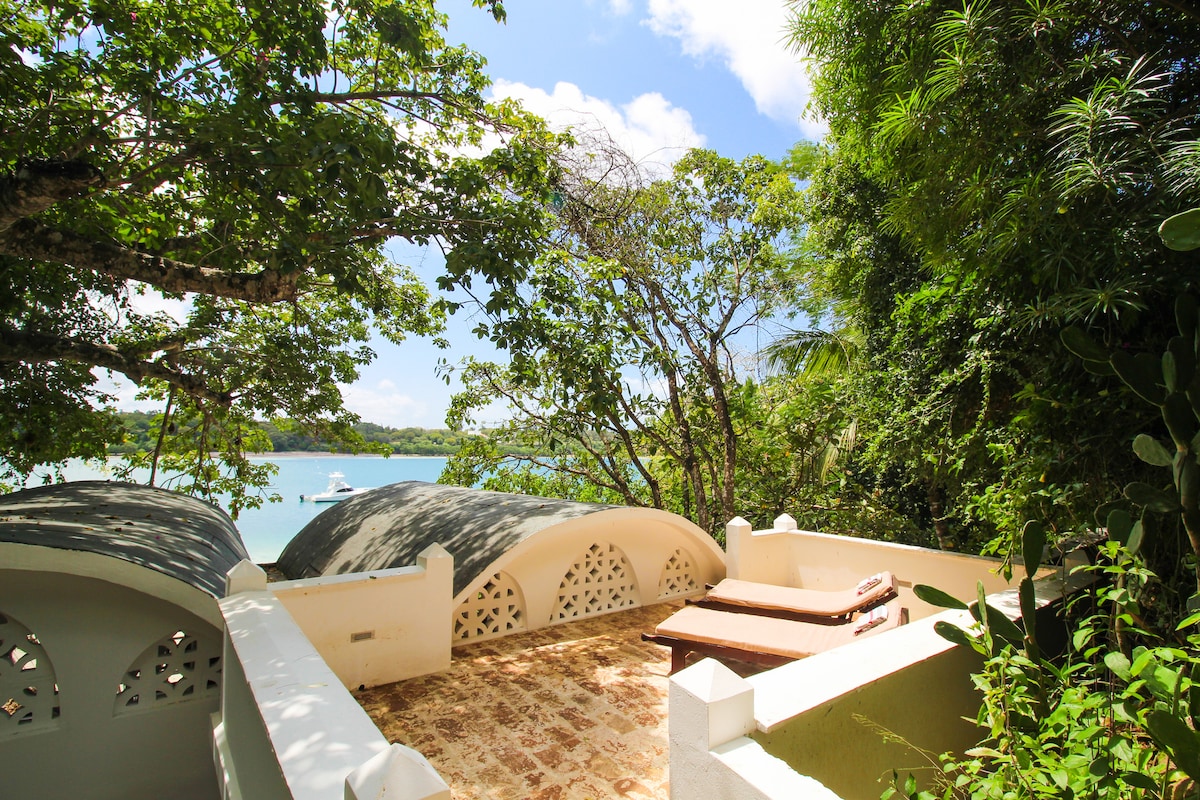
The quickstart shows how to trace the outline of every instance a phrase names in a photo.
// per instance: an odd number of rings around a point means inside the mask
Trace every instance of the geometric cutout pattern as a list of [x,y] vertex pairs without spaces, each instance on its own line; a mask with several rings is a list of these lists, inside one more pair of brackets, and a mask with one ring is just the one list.
[[181,629],[160,640],[145,650],[126,671],[122,681],[117,688],[114,709],[116,715],[148,710],[176,703],[208,697],[218,697],[220,691],[221,657],[220,641],[214,637],[205,643]]
[[701,588],[694,573],[690,553],[686,550],[681,548],[675,550],[664,566],[659,582],[658,593],[658,599],[664,599],[676,596],[688,594],[697,591]]
[[59,692],[54,669],[38,637],[26,627],[11,617],[0,613],[0,737],[55,726],[60,715]]
[[477,591],[459,606],[454,619],[454,639],[459,640],[473,640],[526,629],[525,611],[520,587],[510,575],[499,570]]
[[633,572],[623,552],[612,544],[598,543],[590,546],[565,574],[560,585],[556,605],[551,617],[551,623],[572,619],[579,619],[640,605]]

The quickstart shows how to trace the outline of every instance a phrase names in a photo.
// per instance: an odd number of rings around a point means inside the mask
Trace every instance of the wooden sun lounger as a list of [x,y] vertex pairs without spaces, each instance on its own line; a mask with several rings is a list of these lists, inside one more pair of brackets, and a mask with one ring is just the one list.
[[854,587],[833,591],[788,587],[726,578],[712,588],[703,599],[695,601],[695,605],[722,610],[808,620],[830,624],[840,623],[857,611],[874,606],[897,595],[896,581],[892,573],[885,571],[866,578]]
[[644,640],[670,647],[672,651],[671,674],[681,669],[692,652],[768,666],[776,666],[834,648],[861,638],[894,628],[907,620],[907,610],[901,607],[899,597],[839,624],[826,624],[718,610],[694,605],[685,606],[658,625],[654,633],[641,635]]

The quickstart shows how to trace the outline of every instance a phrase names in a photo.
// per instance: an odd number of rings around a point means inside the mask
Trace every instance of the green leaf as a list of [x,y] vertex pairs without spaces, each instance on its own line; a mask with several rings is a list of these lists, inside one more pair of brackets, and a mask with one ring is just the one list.
[[1127,352],[1119,350],[1110,355],[1110,361],[1118,377],[1141,398],[1154,405],[1158,406],[1162,404],[1166,394],[1161,373],[1161,365],[1160,360],[1150,357],[1152,364],[1145,359],[1131,355]]
[[[1168,343],[1167,349],[1163,355],[1163,366],[1164,378],[1170,391],[1185,392],[1195,376],[1196,356],[1194,337],[1194,333],[1183,336],[1173,337]],[[1168,362],[1172,373],[1168,376]]]
[[1180,508],[1178,496],[1172,491],[1158,489],[1142,482],[1134,482],[1127,485],[1124,490],[1124,496],[1131,501],[1151,511],[1162,513],[1178,512]]
[[1142,547],[1147,529],[1145,522],[1146,518],[1144,516],[1133,525],[1127,538],[1122,544],[1127,551],[1132,554],[1138,553]]
[[1108,653],[1104,657],[1104,664],[1119,678],[1127,683],[1132,682],[1134,677],[1131,671],[1129,659],[1121,652],[1116,651]]
[[1200,247],[1200,208],[1194,208],[1165,219],[1159,227],[1158,232],[1164,244],[1170,249],[1178,251],[1189,251]]
[[1186,447],[1198,432],[1197,417],[1188,398],[1182,392],[1173,392],[1165,396],[1162,408],[1162,416],[1177,447]]
[[1176,627],[1176,631],[1181,631],[1200,622],[1200,608],[1192,608],[1195,606],[1200,606],[1200,594],[1195,594],[1188,598],[1187,604],[1188,609],[1191,613],[1180,622]]
[[989,626],[994,634],[1011,643],[1018,645],[1022,643],[1025,635],[1021,629],[1001,611],[990,605],[985,605]]
[[1126,772],[1120,774],[1120,779],[1129,786],[1142,789],[1149,792],[1157,792],[1160,787],[1157,781],[1153,778],[1144,774],[1135,772]]
[[961,628],[944,620],[939,620],[934,623],[934,631],[944,639],[958,645],[966,647],[974,648],[976,644],[977,639]]
[[1168,467],[1172,466],[1173,456],[1156,438],[1146,434],[1140,434],[1134,438],[1133,447],[1135,454],[1144,462],[1153,466]]
[[1109,540],[1124,544],[1127,540],[1133,525],[1133,519],[1125,509],[1115,508],[1109,512],[1106,522],[1107,535]]
[[1036,659],[1039,655],[1036,634],[1037,609],[1035,587],[1033,580],[1029,577],[1024,577],[1019,584],[1019,594],[1022,619],[1025,630],[1025,641],[1030,657]]
[[1038,571],[1045,548],[1047,539],[1045,527],[1039,522],[1031,520],[1026,522],[1022,532],[1022,551],[1024,568],[1027,576],[1032,577]]
[[1061,331],[1060,338],[1064,345],[1069,351],[1087,362],[1096,362],[1108,364],[1109,360],[1109,352],[1094,341],[1081,329],[1075,326],[1068,326]]
[[1184,721],[1163,710],[1157,709],[1148,713],[1146,726],[1148,731],[1153,738],[1170,753],[1177,766],[1195,781],[1200,781],[1200,743],[1195,732]]
[[1196,613],[1200,612],[1200,593],[1190,596],[1186,602],[1186,608],[1189,613]]
[[917,584],[913,586],[913,591],[917,598],[931,605],[943,608],[956,609],[967,609],[967,604],[943,591],[934,587],[923,584]]

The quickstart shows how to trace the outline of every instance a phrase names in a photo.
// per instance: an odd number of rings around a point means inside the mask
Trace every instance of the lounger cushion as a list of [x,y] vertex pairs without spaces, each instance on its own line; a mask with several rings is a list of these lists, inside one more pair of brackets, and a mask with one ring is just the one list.
[[788,612],[818,616],[843,616],[877,603],[896,594],[895,578],[889,571],[870,577],[879,579],[860,593],[857,587],[829,591],[788,587],[733,579],[724,579],[709,591],[705,599],[726,605]]
[[891,629],[901,624],[903,613],[897,598],[886,604],[887,618],[860,632],[868,618],[866,614],[843,624],[829,625],[765,616],[743,614],[695,606],[686,606],[673,614],[656,627],[655,635],[688,642],[715,645],[755,653],[764,653],[798,659],[834,648],[847,643]]

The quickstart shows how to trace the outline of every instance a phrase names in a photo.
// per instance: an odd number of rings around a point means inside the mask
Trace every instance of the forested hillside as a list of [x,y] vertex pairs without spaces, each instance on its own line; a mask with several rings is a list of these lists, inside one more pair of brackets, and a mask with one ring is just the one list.
[[[382,444],[390,447],[394,455],[447,455],[457,452],[474,434],[441,429],[407,428],[398,429],[367,423],[359,423],[353,428],[366,442]],[[261,422],[258,427],[270,438],[272,452],[347,452],[345,448],[307,434],[294,424]],[[123,441],[110,447],[109,452],[116,455],[141,451],[148,452],[154,450],[159,430],[155,415],[142,412],[124,412],[118,415],[126,431]]]

